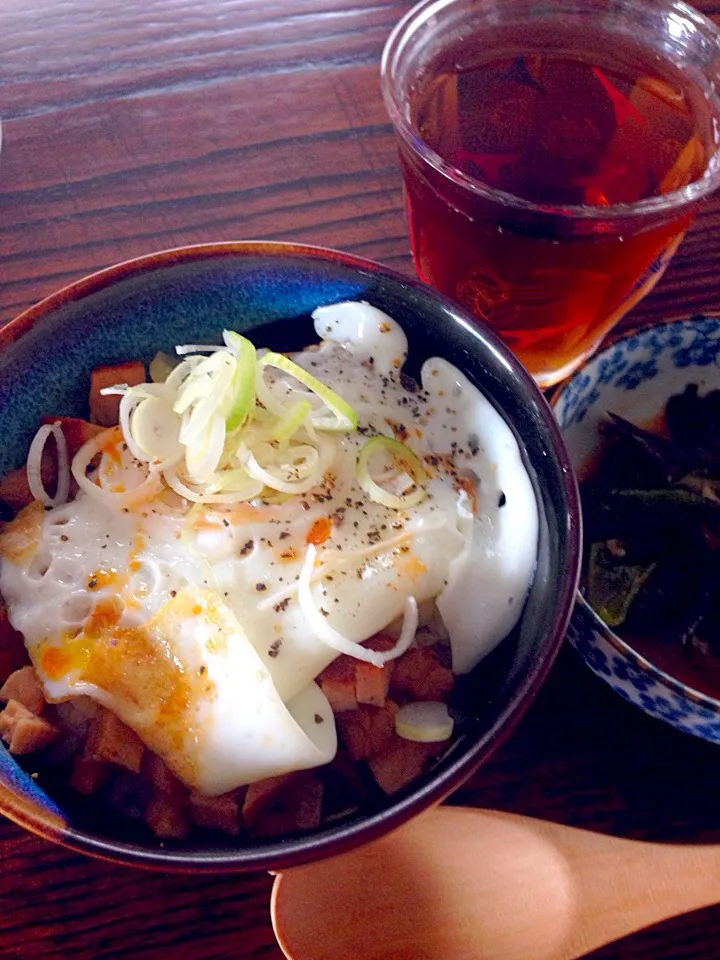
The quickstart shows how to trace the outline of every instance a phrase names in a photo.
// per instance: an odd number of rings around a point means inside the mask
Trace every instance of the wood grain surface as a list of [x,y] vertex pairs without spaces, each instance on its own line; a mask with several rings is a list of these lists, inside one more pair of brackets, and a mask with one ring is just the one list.
[[[337,247],[412,273],[393,138],[379,97],[378,68],[383,41],[410,4],[392,0],[42,0],[0,0],[0,107],[4,139],[0,164],[0,324],[72,279],[126,258],[182,244],[229,239],[290,239]],[[568,649],[515,735],[452,801],[499,808],[632,837],[665,840],[720,841],[720,754],[714,747],[672,731],[623,702],[590,674]],[[0,821],[0,957],[232,960],[254,957],[280,958],[268,920],[269,876],[200,878],[154,875],[95,862],[52,846]],[[635,312],[630,323],[699,309],[720,310],[720,201],[705,207],[656,291]],[[720,909],[713,908],[659,926],[595,953],[596,960],[716,960],[720,955]],[[720,3],[697,3],[705,12],[720,16]]]

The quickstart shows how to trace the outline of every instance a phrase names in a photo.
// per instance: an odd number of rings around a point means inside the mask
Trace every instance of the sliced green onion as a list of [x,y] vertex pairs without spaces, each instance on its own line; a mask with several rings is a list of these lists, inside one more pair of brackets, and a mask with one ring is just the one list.
[[231,387],[232,397],[232,405],[227,417],[227,431],[235,430],[247,417],[255,402],[256,351],[254,345],[246,338],[241,336],[233,331],[224,331],[223,335],[227,345],[235,355],[236,365]]
[[[314,414],[311,418],[311,423],[318,429],[341,432],[349,432],[357,429],[358,420],[356,411],[336,393],[293,361],[281,354],[273,352],[267,352],[259,361],[259,378],[262,379],[262,369],[266,366],[274,367],[292,376],[319,397],[330,411],[332,416]],[[264,403],[266,397],[260,396]]]
[[281,505],[293,499],[294,494],[283,493],[265,486],[259,496],[263,503],[270,505]]
[[[293,446],[281,455],[268,444],[259,444],[252,450],[241,445],[238,451],[238,457],[248,474],[272,489],[285,493],[294,494],[307,492],[319,483],[322,478],[322,459],[320,451],[308,444]],[[257,458],[262,453],[267,464],[261,464]]]
[[185,454],[185,461],[188,479],[195,484],[208,483],[214,476],[223,453],[224,444],[226,435],[224,419],[217,416],[211,418],[207,428],[195,443],[187,447]]
[[243,468],[228,470],[217,472],[215,480],[207,484],[207,492],[211,494],[223,492],[230,492],[244,495],[242,499],[251,499],[261,494],[264,488],[263,484],[249,475]]
[[[410,448],[396,439],[381,434],[368,440],[359,451],[356,469],[356,476],[359,484],[365,493],[374,501],[395,509],[400,509],[416,505],[426,497],[425,485],[428,481],[428,477],[420,460]],[[379,485],[370,475],[369,462],[372,457],[380,453],[390,454],[397,477],[408,474],[413,482],[408,493],[395,494]]]
[[186,392],[192,396],[192,411],[187,419],[183,419],[179,440],[189,448],[198,442],[222,407],[231,385],[235,367],[235,359],[226,350],[214,354],[198,366],[187,383],[182,388],[173,409],[178,413],[185,413],[189,408],[184,402]]
[[153,358],[149,366],[150,379],[155,383],[164,383],[170,374],[178,364],[178,360],[163,352],[158,352]]
[[150,396],[142,400],[135,409],[130,419],[130,431],[136,443],[149,460],[153,459],[163,461],[182,452],[179,442],[180,419],[173,410],[171,404],[159,397]]
[[310,402],[299,400],[277,422],[271,433],[272,439],[281,442],[290,438],[299,428],[312,409]]
[[179,345],[175,347],[176,352],[180,357],[187,354],[210,353],[214,353],[223,349],[222,345],[212,344],[187,344],[185,345]]
[[187,357],[174,368],[168,376],[164,384],[167,390],[177,394],[191,375],[193,371],[205,358],[196,355]]
[[328,623],[325,616],[318,608],[314,600],[311,587],[315,561],[317,553],[312,543],[308,548],[297,583],[298,602],[305,622],[310,628],[316,638],[337,652],[351,656],[379,667],[400,656],[408,649],[414,638],[418,625],[418,615],[417,604],[414,596],[408,596],[405,600],[402,628],[396,644],[389,651],[376,652],[341,634]]
[[209,504],[213,503],[224,504],[231,504],[252,499],[254,497],[234,492],[222,492],[214,494],[208,493],[205,487],[201,489],[196,489],[179,478],[175,469],[171,468],[164,471],[163,476],[166,483],[177,495],[191,502]]
[[276,415],[274,414],[268,409],[256,402],[252,415],[253,422],[267,424],[274,424],[276,421]]
[[454,721],[450,716],[446,704],[442,702],[428,701],[407,703],[398,710],[395,719],[395,729],[397,734],[404,739],[416,742],[432,743],[446,741],[453,735]]

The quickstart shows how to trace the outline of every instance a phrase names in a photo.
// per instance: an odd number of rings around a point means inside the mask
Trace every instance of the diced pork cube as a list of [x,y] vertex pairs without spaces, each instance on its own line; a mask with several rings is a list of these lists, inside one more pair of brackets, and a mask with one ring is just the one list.
[[[355,664],[356,692],[357,703],[381,707],[385,705],[393,669],[394,661],[390,661],[380,668],[371,664],[358,660]],[[365,642],[365,646],[377,652],[386,652],[394,647],[396,642],[393,638],[385,634],[378,634]]]
[[359,765],[352,760],[348,752],[340,745],[334,759],[318,771],[325,785],[323,800],[323,811],[325,819],[358,807],[367,799],[367,791]]
[[336,719],[340,736],[353,760],[364,760],[383,750],[386,746],[394,732],[394,719],[398,708],[394,702],[388,701],[384,708],[369,706],[362,706],[352,712],[340,714]]
[[188,802],[189,789],[175,776],[164,761],[158,755],[146,750],[142,758],[142,774],[152,785],[155,791],[163,794],[169,799],[178,803]]
[[188,835],[191,825],[187,804],[178,804],[169,799],[167,795],[158,792],[152,796],[145,810],[144,818],[147,825],[157,837],[171,839],[183,839]]
[[41,750],[50,745],[60,734],[59,729],[45,719],[37,716],[16,700],[10,699],[0,715],[0,736],[8,745],[11,753],[17,755],[24,755]]
[[454,678],[451,670],[440,663],[437,653],[433,647],[412,648],[395,661],[391,684],[392,691],[400,697],[423,701],[428,700],[445,701],[453,689]]
[[194,793],[190,795],[190,810],[193,821],[196,825],[210,829],[218,830],[234,836],[240,834],[241,824],[240,800],[237,791],[213,797],[205,797]]
[[242,810],[243,817],[248,826],[253,826],[260,815],[274,804],[278,804],[278,798],[284,790],[287,791],[296,775],[292,773],[284,775],[267,778],[249,785],[246,792]]
[[334,661],[319,675],[318,680],[320,686],[327,698],[334,713],[336,714],[357,708],[355,663],[354,659],[345,655],[341,655]]
[[92,420],[97,424],[107,427],[118,425],[119,419],[119,409],[121,397],[116,395],[106,396],[101,393],[102,389],[116,385],[125,384],[132,386],[145,382],[146,376],[144,364],[139,361],[131,361],[123,363],[95,368],[91,375],[91,383],[89,397],[89,405]]
[[73,759],[73,767],[71,777],[69,782],[72,789],[83,795],[93,795],[107,783],[112,769],[111,764],[80,755],[79,755]]
[[392,668],[390,664],[379,667],[363,662],[358,662],[355,669],[356,679],[356,697],[358,704],[372,705],[378,707],[385,707],[391,676]]
[[382,752],[370,758],[368,764],[373,775],[380,788],[389,796],[407,785],[427,769],[431,757],[437,755],[442,745],[412,742],[393,734],[388,744]]
[[93,759],[114,763],[133,773],[140,773],[144,747],[137,735],[109,710],[101,710],[89,733],[85,751],[87,756]]
[[[32,502],[33,498],[28,483],[26,466],[8,472],[0,482],[0,501],[15,513]],[[104,428],[79,418],[69,417],[44,417],[43,423],[51,423],[59,422],[66,442],[69,461],[85,443]],[[53,442],[49,441],[44,448],[41,469],[41,476],[45,489],[52,494],[56,488],[58,474],[57,457]],[[71,483],[71,492],[73,492],[74,479]]]
[[0,604],[0,683],[4,683],[13,672],[27,663],[28,659],[23,639],[22,634],[13,628],[8,619],[6,608]]
[[12,699],[19,702],[34,714],[39,715],[43,712],[46,703],[42,688],[33,667],[28,665],[20,668],[11,674],[0,689],[0,700],[8,701]]
[[320,824],[322,812],[323,783],[309,771],[302,771],[281,777],[270,778],[249,786],[243,807],[243,817],[255,836],[271,837],[316,827]]

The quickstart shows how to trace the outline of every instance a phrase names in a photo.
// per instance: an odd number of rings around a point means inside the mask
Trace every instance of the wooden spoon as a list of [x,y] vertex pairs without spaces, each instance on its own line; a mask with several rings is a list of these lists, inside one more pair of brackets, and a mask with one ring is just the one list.
[[510,814],[457,807],[444,807],[429,812],[376,842],[333,859],[293,869],[276,877],[272,900],[272,922],[280,946],[288,960],[570,960],[658,921],[720,901],[720,846],[668,845],[631,841]]

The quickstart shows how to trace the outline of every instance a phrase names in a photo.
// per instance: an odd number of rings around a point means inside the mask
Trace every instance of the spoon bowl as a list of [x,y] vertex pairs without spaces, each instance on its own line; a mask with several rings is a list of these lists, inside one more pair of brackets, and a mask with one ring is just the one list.
[[651,924],[720,901],[720,846],[667,845],[626,840],[507,813],[444,806],[426,814],[380,841],[327,861],[294,869],[275,878],[271,907],[273,926],[281,949],[288,960],[504,960],[574,960],[599,947]]

